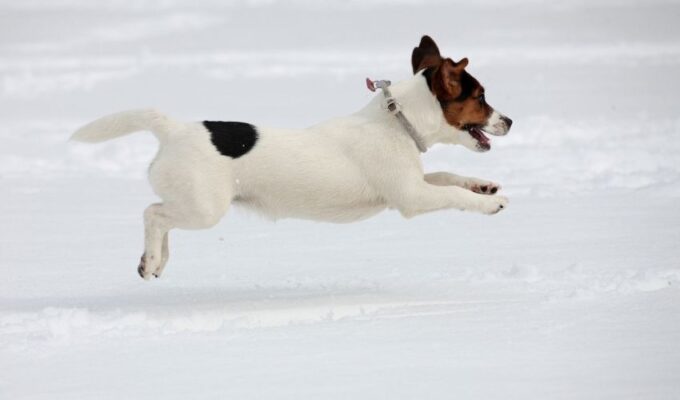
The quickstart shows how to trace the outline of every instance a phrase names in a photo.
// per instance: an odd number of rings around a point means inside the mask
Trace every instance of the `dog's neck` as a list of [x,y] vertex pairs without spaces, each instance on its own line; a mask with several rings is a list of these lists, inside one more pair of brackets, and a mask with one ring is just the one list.
[[[444,118],[441,107],[436,97],[430,90],[423,74],[419,73],[410,78],[393,84],[390,88],[392,95],[400,105],[403,113],[424,141],[427,149],[438,143],[455,144],[460,144],[459,136],[461,132],[449,125]],[[382,120],[386,120],[397,129],[403,131],[403,127],[397,122],[396,118],[385,109],[385,98],[380,92],[361,112],[367,112]],[[402,135],[406,132],[398,132]]]

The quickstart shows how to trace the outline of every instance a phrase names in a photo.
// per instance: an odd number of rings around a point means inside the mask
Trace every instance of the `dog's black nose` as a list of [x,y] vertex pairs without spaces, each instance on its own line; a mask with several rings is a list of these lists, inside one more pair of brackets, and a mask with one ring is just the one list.
[[500,118],[507,126],[509,130],[512,124],[512,120],[511,119],[504,116]]

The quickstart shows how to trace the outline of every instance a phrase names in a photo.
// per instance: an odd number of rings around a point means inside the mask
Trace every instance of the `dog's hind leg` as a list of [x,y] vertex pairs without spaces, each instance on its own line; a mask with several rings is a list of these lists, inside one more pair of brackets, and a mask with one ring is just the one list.
[[187,169],[174,171],[175,180],[163,179],[164,184],[154,186],[155,191],[165,201],[151,205],[144,211],[145,235],[145,250],[137,272],[145,279],[160,276],[168,260],[169,255],[168,242],[168,232],[172,229],[205,229],[216,225],[228,210],[231,200],[230,173],[226,165],[221,168],[215,168],[211,174],[196,174]]
[[170,203],[158,203],[150,205],[144,212],[145,234],[145,249],[138,267],[138,272],[141,277],[147,280],[154,276],[159,278],[169,258],[168,239],[168,231],[174,228],[187,229],[205,229],[214,226],[227,211],[230,198],[219,198],[220,202],[213,202],[210,207],[205,203],[200,207],[187,201],[182,203],[182,207],[175,207]]
[[232,159],[219,154],[211,143],[206,131],[202,126],[187,125],[180,128],[162,144],[156,157],[149,168],[149,181],[155,193],[162,199],[162,203],[152,204],[144,211],[145,235],[145,250],[138,268],[139,275],[146,279],[160,276],[168,260],[169,255],[168,242],[168,232],[172,229],[205,229],[216,225],[226,212],[232,199]]
[[158,277],[160,272],[168,258],[169,252],[166,248],[164,253],[164,247],[167,247],[166,238],[170,229],[174,227],[171,218],[167,213],[162,203],[157,203],[149,206],[144,213],[145,235],[145,250],[141,258],[138,268],[138,272],[141,277],[148,280],[152,275]]

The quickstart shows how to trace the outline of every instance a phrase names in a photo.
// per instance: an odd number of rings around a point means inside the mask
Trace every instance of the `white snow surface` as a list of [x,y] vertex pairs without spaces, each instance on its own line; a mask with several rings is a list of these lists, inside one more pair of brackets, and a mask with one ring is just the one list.
[[[25,0],[0,3],[0,399],[680,399],[680,154],[680,4],[676,1],[549,1],[545,0],[425,1],[145,1]],[[406,221],[392,211],[360,223],[339,225],[290,220],[274,222],[234,209],[215,229],[171,232],[171,260],[162,279],[145,282],[135,272],[142,246],[142,210],[155,199],[144,178],[157,144],[150,134],[139,134],[96,146],[66,142],[73,129],[103,114],[150,105],[183,120],[238,120],[271,126],[301,127],[360,108],[371,98],[362,81],[366,76],[396,80],[410,75],[410,52],[424,33],[434,36],[446,56],[470,58],[468,70],[486,86],[488,101],[515,121],[508,137],[492,138],[492,151],[483,155],[438,145],[424,156],[427,171],[444,170],[499,181],[511,202],[508,209],[492,217],[446,210]]]

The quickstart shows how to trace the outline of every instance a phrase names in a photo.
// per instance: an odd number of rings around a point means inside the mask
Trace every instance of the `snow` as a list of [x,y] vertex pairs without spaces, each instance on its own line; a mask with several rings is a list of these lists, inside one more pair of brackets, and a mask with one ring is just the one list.
[[[0,273],[0,399],[241,398],[673,399],[680,393],[680,124],[680,104],[678,1],[550,2],[539,0],[465,2],[417,1],[310,2],[246,1],[32,1],[0,2]],[[508,209],[492,217],[446,210],[406,221],[392,211],[356,224],[338,225],[289,220],[274,223],[237,209],[212,230],[171,232],[171,259],[162,279],[145,282],[135,272],[142,245],[142,209],[155,200],[144,178],[157,144],[151,135],[139,134],[97,146],[66,142],[73,129],[104,113],[152,105],[177,118],[239,120],[284,127],[300,127],[356,110],[371,98],[362,81],[366,76],[396,80],[410,74],[410,51],[424,32],[433,35],[446,55],[470,58],[470,70],[486,87],[489,101],[515,121],[508,137],[492,138],[492,152],[481,155],[460,148],[436,147],[423,157],[428,171],[445,170],[499,181],[511,202]]]

